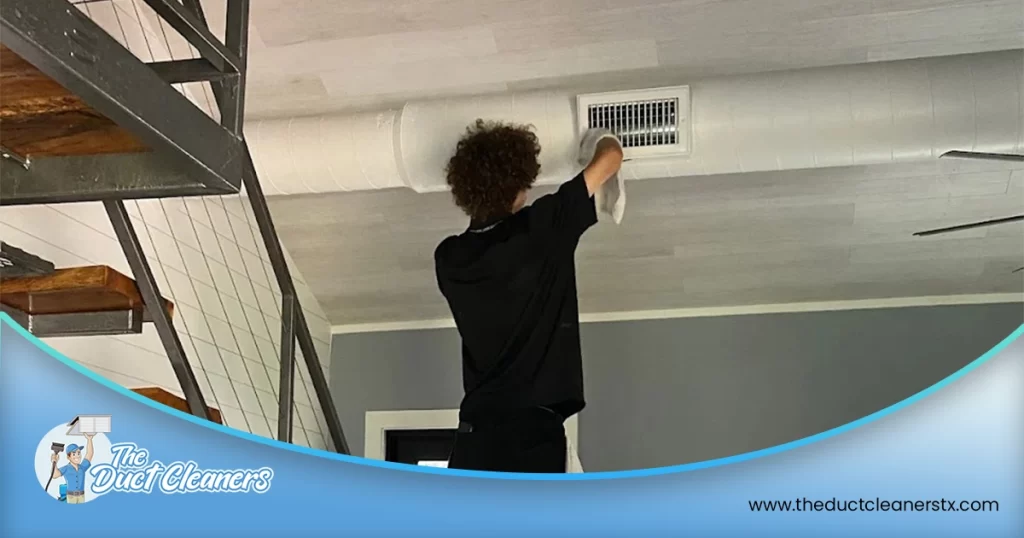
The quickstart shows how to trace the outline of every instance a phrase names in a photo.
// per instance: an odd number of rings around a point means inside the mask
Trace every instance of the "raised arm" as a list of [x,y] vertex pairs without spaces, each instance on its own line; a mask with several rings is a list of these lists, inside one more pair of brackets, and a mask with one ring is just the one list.
[[586,168],[571,180],[561,185],[557,192],[540,197],[531,206],[530,217],[532,229],[545,232],[553,229],[568,232],[570,237],[577,239],[591,226],[597,222],[597,215],[594,194],[611,178],[618,172],[623,161],[623,151],[617,138],[609,130],[593,129],[586,132],[581,141],[578,162]]
[[50,478],[55,479],[59,478],[64,475],[62,475],[62,468],[57,466],[56,465],[59,459],[59,454],[55,453],[51,456],[51,460],[54,465],[53,471]]
[[86,451],[84,459],[91,463],[94,453],[94,449],[93,440],[94,434],[84,434],[87,440],[86,447]]
[[589,195],[593,196],[597,190],[620,170],[623,160],[623,151],[618,139],[610,135],[605,135],[597,141],[593,157],[583,172]]

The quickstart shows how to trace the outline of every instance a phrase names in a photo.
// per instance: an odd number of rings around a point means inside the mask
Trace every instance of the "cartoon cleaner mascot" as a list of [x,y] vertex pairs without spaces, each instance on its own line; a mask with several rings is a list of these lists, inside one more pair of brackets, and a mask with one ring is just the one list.
[[[63,477],[67,485],[66,502],[70,504],[80,504],[85,502],[85,490],[86,472],[91,465],[91,460],[93,456],[93,434],[82,434],[87,438],[84,459],[82,453],[82,447],[76,444],[69,444],[66,449],[68,464],[54,469],[52,478]],[[51,460],[55,465],[58,461],[59,453],[53,453]]]

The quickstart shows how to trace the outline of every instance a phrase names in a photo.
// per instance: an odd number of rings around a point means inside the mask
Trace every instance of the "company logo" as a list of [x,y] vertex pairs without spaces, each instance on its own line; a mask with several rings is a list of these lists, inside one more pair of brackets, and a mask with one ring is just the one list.
[[254,469],[203,469],[194,461],[164,463],[151,457],[150,451],[132,442],[112,443],[106,435],[111,432],[111,417],[107,415],[79,415],[69,423],[56,426],[40,441],[35,454],[35,470],[41,485],[52,498],[71,504],[83,504],[111,492],[151,494],[158,491],[167,494],[203,492],[240,493],[266,493],[270,488],[274,473],[270,467]]
[[93,478],[92,488],[95,493],[102,494],[112,491],[135,493],[152,493],[155,489],[165,493],[219,492],[230,493],[264,493],[270,489],[273,473],[271,468],[223,470],[203,469],[194,461],[165,463],[150,460],[149,451],[132,443],[118,443],[111,446],[113,462],[91,466],[90,474]]
[[78,415],[71,422],[56,426],[45,435],[37,446],[34,458],[36,477],[48,495],[57,500],[71,504],[81,504],[94,500],[103,494],[89,487],[91,478],[88,473],[93,466],[107,464],[113,461],[112,445],[106,434],[110,432],[111,417],[107,415]]

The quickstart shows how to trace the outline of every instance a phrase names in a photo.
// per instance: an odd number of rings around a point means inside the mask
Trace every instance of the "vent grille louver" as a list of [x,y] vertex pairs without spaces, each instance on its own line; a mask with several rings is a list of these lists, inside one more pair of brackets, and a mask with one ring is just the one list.
[[689,157],[692,125],[690,119],[690,95],[688,86],[677,86],[651,89],[579,95],[577,99],[577,115],[580,134],[591,128],[602,128],[610,130],[620,138],[626,158],[667,157]]
[[617,135],[625,148],[676,145],[678,138],[678,118],[679,100],[675,98],[590,105],[588,109],[589,127],[594,128],[605,128]]

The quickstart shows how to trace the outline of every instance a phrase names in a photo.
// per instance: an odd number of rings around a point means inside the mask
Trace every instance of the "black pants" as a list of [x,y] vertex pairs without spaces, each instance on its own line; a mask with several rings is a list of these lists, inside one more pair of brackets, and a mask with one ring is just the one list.
[[472,430],[467,432],[468,426],[460,427],[449,462],[448,468],[470,470],[529,473],[565,473],[566,441],[562,418],[547,410],[535,408],[498,419],[481,420],[471,425]]

